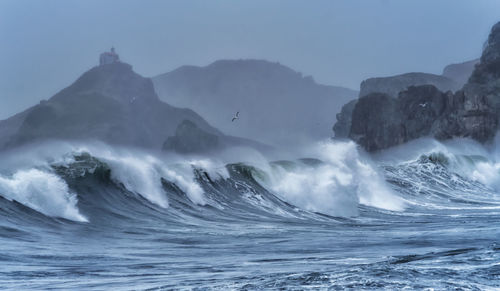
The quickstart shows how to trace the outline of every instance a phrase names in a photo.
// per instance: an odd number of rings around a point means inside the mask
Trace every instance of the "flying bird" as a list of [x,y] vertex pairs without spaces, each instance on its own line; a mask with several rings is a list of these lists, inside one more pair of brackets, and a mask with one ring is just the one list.
[[238,119],[239,119],[239,111],[237,112],[236,113],[232,119],[232,123],[233,122]]
[[422,107],[425,108],[427,105],[427,103],[422,103],[418,105]]

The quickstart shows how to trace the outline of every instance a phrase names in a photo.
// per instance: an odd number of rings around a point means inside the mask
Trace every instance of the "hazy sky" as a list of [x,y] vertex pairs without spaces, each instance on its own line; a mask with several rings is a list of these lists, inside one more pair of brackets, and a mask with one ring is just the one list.
[[445,65],[478,57],[492,25],[500,20],[500,0],[379,0],[277,1],[267,0],[227,1],[163,1],[143,0],[139,1],[73,0],[45,1],[0,0],[0,120],[51,96],[70,84],[79,76],[98,62],[98,54],[114,45],[123,60],[133,65],[136,71],[145,76],[152,76],[172,70],[182,65],[206,65],[217,59],[257,58],[277,61],[305,74],[312,75],[318,82],[358,89],[360,81],[369,77],[390,75],[413,71],[440,73]]

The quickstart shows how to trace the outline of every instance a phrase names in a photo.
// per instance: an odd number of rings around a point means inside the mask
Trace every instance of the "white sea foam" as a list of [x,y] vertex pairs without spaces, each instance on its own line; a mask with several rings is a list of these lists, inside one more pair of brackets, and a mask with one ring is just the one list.
[[493,146],[488,148],[470,139],[457,139],[450,141],[441,143],[436,141],[433,148],[429,152],[443,154],[447,159],[447,166],[449,170],[458,174],[467,179],[479,182],[496,190],[500,190],[500,152],[497,146]]
[[[75,160],[73,156],[83,153],[87,153],[110,166],[113,179],[122,184],[129,190],[164,208],[168,207],[168,198],[161,184],[161,177],[174,183],[195,203],[203,205],[205,202],[202,189],[194,179],[192,163],[183,159],[181,167],[175,166],[179,159],[167,159],[161,155],[158,155],[141,150],[121,147],[112,147],[101,142],[91,141],[83,143],[79,142],[67,142],[53,141],[23,148],[6,153],[0,154],[1,163],[0,168],[0,173],[12,173],[12,169],[19,169],[28,170],[33,168],[50,170],[53,164],[68,166]],[[224,175],[224,170],[219,170],[220,175]]]
[[152,202],[164,208],[168,207],[168,200],[166,194],[162,189],[161,178],[162,178],[159,167],[154,158],[150,156],[141,156],[125,155],[109,155],[99,158],[110,166],[112,178],[122,183],[128,190],[140,195]]
[[168,166],[164,165],[160,169],[162,174],[164,178],[176,184],[179,188],[185,192],[190,200],[194,203],[201,205],[205,205],[206,203],[203,190],[200,186],[195,180],[193,173],[193,169],[191,165],[187,164],[181,164],[183,165],[172,166]]
[[76,221],[88,221],[79,211],[77,207],[77,199],[76,195],[70,192],[66,183],[55,174],[36,169],[30,169],[28,170],[21,170],[16,172],[11,176],[0,176],[0,194],[5,198],[11,200],[15,200],[31,208],[49,216],[61,217]]
[[203,191],[200,186],[196,183],[193,173],[193,168],[188,162],[181,166],[170,164],[156,156],[140,151],[127,149],[115,150],[109,150],[104,151],[87,148],[83,150],[88,152],[93,156],[106,163],[110,166],[113,179],[124,184],[127,189],[139,195],[160,206],[165,208],[169,206],[167,194],[164,190],[161,181],[162,178],[176,184],[181,190],[185,192],[190,200],[194,203],[202,205],[206,203],[204,198]]
[[[494,145],[485,146],[471,139],[457,138],[444,142],[428,139],[423,139],[414,141],[396,148],[387,150],[378,155],[375,160],[379,163],[388,164],[401,169],[400,173],[392,173],[397,179],[401,179],[414,186],[416,191],[419,195],[412,197],[407,197],[409,203],[429,208],[445,209],[470,208],[470,205],[465,205],[466,201],[477,202],[498,203],[500,199],[500,153],[497,141]],[[423,156],[428,158],[420,160]],[[462,204],[457,207],[456,203]]]
[[201,159],[191,160],[190,159],[189,164],[197,168],[202,169],[209,175],[212,180],[227,179],[230,177],[229,173],[223,163],[219,161],[215,161],[205,158],[206,159]]
[[404,202],[387,187],[383,178],[371,164],[359,154],[356,145],[352,142],[333,142],[329,141],[315,145],[308,151],[309,155],[322,161],[321,165],[313,166],[297,164],[291,168],[281,165],[276,166],[269,173],[270,181],[263,181],[273,191],[290,203],[307,210],[338,216],[356,216],[358,212],[358,204],[361,203],[370,206],[392,210],[404,210]]

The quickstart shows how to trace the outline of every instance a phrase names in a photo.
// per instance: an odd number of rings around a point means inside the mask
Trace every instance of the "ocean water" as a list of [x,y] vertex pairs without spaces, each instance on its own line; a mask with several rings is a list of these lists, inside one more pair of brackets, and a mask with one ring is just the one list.
[[445,144],[430,140],[422,140],[372,156],[365,154],[352,142],[323,142],[275,159],[242,149],[216,157],[175,157],[94,143],[84,144],[53,142],[0,154],[0,290],[283,290],[424,290],[500,290],[500,156],[495,146],[486,148],[467,140],[458,140]]

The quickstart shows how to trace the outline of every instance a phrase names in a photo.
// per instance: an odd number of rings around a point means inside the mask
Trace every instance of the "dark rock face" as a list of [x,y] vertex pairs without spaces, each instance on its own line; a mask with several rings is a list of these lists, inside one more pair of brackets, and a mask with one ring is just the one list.
[[391,147],[422,137],[431,136],[441,140],[457,137],[469,137],[482,142],[487,142],[493,138],[497,130],[498,117],[489,105],[487,98],[479,95],[474,98],[466,97],[462,90],[454,94],[450,92],[444,93],[430,85],[411,87],[399,94],[398,98],[393,98],[386,94],[374,93],[359,99],[352,113],[352,122],[349,134],[350,138],[371,152]]
[[411,87],[406,91],[401,92],[398,99],[399,108],[398,109],[400,113],[405,131],[405,141],[414,139],[431,134],[434,129],[435,120],[439,119],[446,111],[448,102],[453,96],[452,92],[443,93],[435,87],[431,85],[424,85],[426,86]]
[[130,65],[124,63],[116,62],[95,67],[85,73],[71,85],[58,93],[48,100],[6,120],[0,122],[0,148],[6,148],[48,139],[77,140],[98,140],[113,144],[156,149],[160,150],[167,137],[175,135],[177,126],[184,120],[188,120],[199,129],[222,140],[235,140],[245,143],[243,140],[224,135],[206,122],[203,118],[191,110],[177,108],[160,101],[155,92],[151,79],[145,78],[135,73]]
[[467,97],[463,91],[459,91],[452,97],[447,105],[446,112],[440,118],[436,120],[433,133],[434,137],[441,140],[448,139],[455,137],[468,137],[483,143],[487,142],[493,139],[497,130],[498,119],[497,115],[490,106],[488,100],[483,96]]
[[333,129],[335,133],[335,138],[348,138],[350,133],[352,118],[352,113],[358,101],[357,99],[349,102],[342,107],[341,112],[337,113],[336,117],[337,121],[334,126]]
[[220,148],[219,139],[217,135],[211,134],[204,131],[199,128],[192,122],[188,120],[185,120],[177,127],[175,136],[168,137],[163,146],[163,151],[173,151],[184,154],[191,153],[205,153],[213,151]]
[[[410,87],[414,86],[431,85],[435,86],[440,90],[444,92],[449,91],[457,91],[461,86],[459,83],[448,77],[431,74],[421,73],[408,73],[389,77],[371,78],[362,82],[360,86],[360,97],[362,97],[375,93],[385,94],[394,98],[398,98],[399,93],[406,90]],[[351,115],[358,100],[356,99],[344,105],[341,110],[336,116],[337,121],[333,128],[336,138],[345,138],[349,136],[351,125]]]
[[489,36],[487,44],[480,59],[480,63],[476,67],[468,82],[464,87],[464,93],[467,98],[473,98],[478,95],[486,97],[490,103],[495,109],[495,111],[500,112],[500,22],[493,26],[492,30]]
[[493,26],[479,62],[476,66],[468,82],[464,85],[463,90],[455,95],[455,103],[453,106],[459,121],[460,130],[454,134],[460,136],[469,136],[481,142],[486,142],[492,139],[495,135],[498,129],[498,122],[500,115],[500,22]]
[[[461,91],[443,93],[433,85],[413,86],[400,92],[396,98],[388,93],[372,93],[362,97],[354,104],[346,104],[338,118],[338,123],[334,128],[344,134],[348,131],[348,136],[366,149],[371,152],[395,146],[417,138],[428,136],[442,140],[457,137],[469,137],[483,143],[491,141],[497,132],[500,114],[500,22],[493,27],[482,56],[474,71]],[[352,111],[350,126],[348,115]]]
[[383,93],[395,98],[398,96],[399,92],[406,90],[409,86],[433,85],[443,92],[449,91],[455,91],[460,89],[461,85],[446,77],[432,74],[422,73],[408,73],[389,77],[371,78],[363,81],[360,86],[360,97],[368,95],[372,93]]
[[393,98],[387,94],[377,93],[373,93],[367,96],[360,98],[353,111],[352,116],[352,123],[349,137],[361,145],[368,151],[373,151],[404,143],[410,140],[423,136],[429,135],[432,131],[435,120],[444,113],[447,101],[450,95],[441,92],[433,86],[427,85],[425,86],[411,87],[406,91],[401,92],[398,98]]
[[[345,88],[318,84],[313,79],[278,63],[259,60],[221,60],[204,67],[185,66],[153,78],[154,85],[161,99],[173,105],[184,108],[191,108],[202,115],[211,124],[229,134],[277,144],[297,143],[299,139],[321,139],[331,136],[331,126],[335,121],[335,115],[331,114],[332,110],[337,114],[343,104],[357,97],[357,91]],[[240,111],[240,119],[232,123],[231,119],[236,111]]]
[[[398,144],[404,142],[404,129],[401,123],[401,117],[398,111],[398,105],[396,100],[387,94],[377,93],[372,93],[370,95],[360,98],[355,107],[352,113],[352,122],[349,137],[364,147],[367,151],[372,151],[380,148],[384,148],[391,144]],[[373,110],[377,110],[377,114],[372,114]]]

